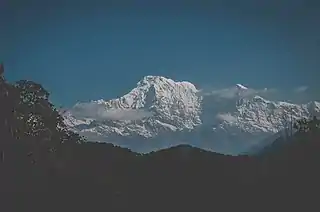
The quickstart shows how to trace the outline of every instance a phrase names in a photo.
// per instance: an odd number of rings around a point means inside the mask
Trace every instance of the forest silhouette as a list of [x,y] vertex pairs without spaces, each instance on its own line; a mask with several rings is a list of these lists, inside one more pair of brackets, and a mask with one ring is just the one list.
[[84,204],[94,200],[95,207],[108,208],[114,207],[132,209],[136,207],[142,208],[149,206],[156,208],[176,206],[186,209],[190,204],[214,208],[226,201],[225,207],[236,207],[235,200],[247,205],[259,202],[261,207],[288,199],[293,203],[295,199],[309,199],[318,192],[319,181],[320,149],[320,139],[319,120],[315,117],[309,120],[304,119],[299,121],[295,124],[296,132],[288,138],[281,137],[264,149],[258,155],[250,156],[246,155],[232,156],[211,152],[185,145],[181,145],[167,149],[145,154],[140,154],[111,144],[87,142],[79,135],[67,129],[59,112],[49,100],[49,93],[39,84],[31,81],[23,80],[10,84],[4,77],[4,67],[1,63],[0,70],[0,137],[0,180],[1,196],[16,198],[21,195],[30,199],[35,204],[41,202],[39,198],[46,198],[53,202],[50,207],[71,203],[79,207]]

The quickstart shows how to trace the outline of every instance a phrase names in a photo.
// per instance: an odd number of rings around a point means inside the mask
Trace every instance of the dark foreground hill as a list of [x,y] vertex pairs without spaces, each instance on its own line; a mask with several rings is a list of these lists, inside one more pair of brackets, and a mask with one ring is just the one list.
[[185,206],[190,203],[213,204],[221,204],[221,201],[240,201],[247,204],[254,204],[258,200],[264,202],[280,200],[287,200],[293,198],[300,198],[300,201],[311,198],[318,192],[320,176],[319,168],[320,162],[320,142],[314,137],[308,137],[309,133],[301,137],[297,136],[288,144],[256,157],[240,156],[230,156],[222,155],[187,146],[180,146],[144,155],[139,155],[128,150],[107,144],[89,143],[77,144],[66,146],[64,154],[55,162],[48,160],[40,164],[34,163],[24,154],[22,145],[12,146],[11,154],[7,154],[7,161],[1,171],[1,186],[2,194],[7,193],[14,195],[25,194],[32,198],[37,196],[54,198],[58,207],[59,200],[78,201],[77,205],[94,200],[107,207],[124,207],[128,208],[136,206],[158,205],[162,206],[170,204]]

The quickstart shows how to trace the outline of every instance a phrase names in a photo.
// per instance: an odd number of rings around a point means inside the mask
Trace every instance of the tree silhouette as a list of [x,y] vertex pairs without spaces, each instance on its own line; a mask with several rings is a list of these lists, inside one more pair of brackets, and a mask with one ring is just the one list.
[[309,120],[305,118],[299,120],[294,124],[294,128],[298,130],[300,132],[317,132],[319,130],[320,126],[320,121],[316,116],[312,116],[314,117],[310,120]]
[[[33,156],[35,160],[39,160],[44,157],[45,154],[56,152],[61,146],[63,144],[67,142],[80,143],[83,139],[75,133],[67,129],[62,117],[49,100],[49,92],[44,89],[40,84],[26,80],[21,80],[13,84],[7,83],[3,75],[4,71],[3,63],[0,67],[0,89],[0,101],[2,105],[0,112],[0,131],[5,139],[1,139],[1,150],[6,146],[15,142],[27,142],[30,148],[30,152],[27,154]],[[4,154],[2,150],[2,159]]]

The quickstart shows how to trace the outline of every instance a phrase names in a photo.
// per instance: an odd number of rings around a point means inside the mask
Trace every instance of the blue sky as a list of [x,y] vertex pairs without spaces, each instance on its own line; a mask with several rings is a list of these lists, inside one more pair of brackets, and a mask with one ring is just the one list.
[[53,103],[64,106],[70,106],[76,102],[103,98],[108,99],[123,95],[132,88],[144,75],[162,75],[178,80],[189,80],[199,87],[222,87],[240,83],[253,88],[274,88],[286,90],[304,86],[312,87],[315,95],[320,88],[318,84],[320,63],[320,5],[319,1],[278,0],[258,1],[246,0],[203,1],[163,1],[135,1],[135,3],[104,1],[51,1],[17,1],[1,0],[0,5],[0,61],[4,62],[8,80],[28,79],[40,82],[51,92]]

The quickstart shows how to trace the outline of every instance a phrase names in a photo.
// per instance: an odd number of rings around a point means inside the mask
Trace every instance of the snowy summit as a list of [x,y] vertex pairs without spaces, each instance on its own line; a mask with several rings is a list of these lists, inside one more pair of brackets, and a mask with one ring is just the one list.
[[[147,152],[179,144],[190,144],[202,148],[224,153],[234,153],[243,151],[251,145],[261,142],[266,138],[282,130],[285,125],[282,120],[290,114],[294,120],[320,113],[320,105],[317,101],[306,104],[294,104],[283,102],[276,102],[268,100],[256,95],[250,96],[240,96],[238,91],[231,89],[224,89],[229,97],[225,99],[218,98],[214,95],[199,95],[199,91],[191,82],[179,82],[160,76],[146,76],[138,82],[136,87],[120,98],[108,100],[100,100],[83,103],[78,103],[64,114],[65,122],[71,129],[86,137],[90,141],[107,142],[126,147],[138,152]],[[243,91],[250,90],[241,84],[236,84],[237,88]]]

